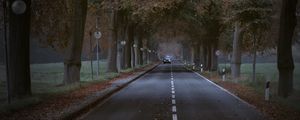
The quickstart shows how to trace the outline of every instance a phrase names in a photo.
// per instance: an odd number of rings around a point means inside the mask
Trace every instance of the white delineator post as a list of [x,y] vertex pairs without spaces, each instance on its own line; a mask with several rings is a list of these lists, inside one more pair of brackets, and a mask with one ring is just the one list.
[[202,74],[203,70],[203,64],[201,64],[200,68],[201,66],[201,70],[200,70]]
[[265,100],[268,101],[269,101],[270,97],[270,82],[269,79],[266,83],[266,84],[265,88],[266,86],[265,91]]
[[222,80],[225,81],[226,79],[226,69],[224,67],[222,70]]

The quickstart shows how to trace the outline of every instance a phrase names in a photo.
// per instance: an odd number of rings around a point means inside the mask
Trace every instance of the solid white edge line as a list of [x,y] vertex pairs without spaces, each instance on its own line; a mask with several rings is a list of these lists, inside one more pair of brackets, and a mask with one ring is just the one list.
[[200,77],[204,79],[210,83],[214,85],[225,92],[232,96],[243,103],[244,103],[249,106],[255,108],[257,108],[255,106],[250,104],[244,100],[240,98],[234,94],[230,92],[224,88],[218,85],[205,77],[198,73],[194,71],[191,72],[193,72],[199,76]]

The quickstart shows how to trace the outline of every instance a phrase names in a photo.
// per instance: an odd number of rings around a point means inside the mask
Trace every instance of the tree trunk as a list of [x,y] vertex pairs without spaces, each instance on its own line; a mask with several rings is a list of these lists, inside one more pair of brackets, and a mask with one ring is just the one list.
[[211,69],[213,71],[217,71],[218,69],[218,55],[217,57],[216,52],[218,48],[218,44],[216,43],[212,43],[212,50],[211,48],[212,53],[211,56],[212,54],[211,58],[212,56],[211,60],[212,58],[212,62]]
[[129,23],[127,33],[127,38],[128,36],[125,52],[125,59],[126,57],[125,62],[125,66],[126,70],[128,68],[132,68],[131,64],[132,60],[131,58],[132,56],[131,54],[133,42],[134,40],[134,28],[133,23]]
[[[31,95],[31,91],[30,68],[30,57],[29,59],[30,54],[29,49],[30,51],[30,24],[31,8],[31,0],[23,0],[26,4],[27,9],[26,9],[25,13],[21,14],[16,14],[12,12],[10,7],[6,8],[8,9],[9,21],[9,39],[7,42],[7,61],[7,70],[8,76],[7,74],[8,86],[8,100],[14,100]],[[9,0],[9,6],[12,6],[12,3],[16,0]]]
[[147,55],[148,51],[147,44],[147,40],[146,39],[142,39],[143,43],[144,43],[143,48],[145,48],[143,52],[143,58],[144,64],[148,64],[148,53]]
[[127,69],[125,67],[126,51],[125,53],[126,45],[128,44],[123,45],[125,44],[121,44],[123,40],[124,41],[127,41],[127,37],[126,39],[127,34],[126,33],[127,29],[127,25],[122,25],[123,21],[122,23],[122,16],[123,18],[122,14],[119,14],[119,18],[118,16],[119,19],[117,23],[115,24],[118,24],[123,27],[119,27],[122,28],[118,30],[118,38],[117,42],[118,50],[118,60],[117,58],[119,65],[119,70],[123,69]]
[[204,50],[204,46],[205,45],[201,44],[200,49],[200,68],[202,63],[202,68],[205,62],[205,56],[204,58],[205,55]]
[[256,41],[255,34],[254,34],[253,49],[253,63],[252,67],[253,65],[252,71],[253,69],[252,76],[252,82],[256,82],[256,59],[257,55],[256,51],[257,53]]
[[107,72],[118,72],[117,63],[117,52],[118,46],[117,48],[118,35],[118,31],[117,18],[118,20],[117,15],[117,11],[113,10],[110,12],[112,12],[110,17],[111,17],[111,23],[110,27],[111,29],[109,37],[109,43],[110,41],[109,45],[110,45],[108,56],[108,63]]
[[132,68],[135,68],[136,66],[136,60],[137,62],[136,57],[136,48],[134,47],[132,47],[132,54],[131,52],[132,58],[131,56],[132,62]]
[[283,97],[287,97],[292,93],[293,89],[293,79],[294,63],[292,53],[292,42],[294,31],[296,24],[296,18],[295,14],[296,12],[297,0],[283,0],[282,3],[282,7],[280,25],[279,37],[277,53],[278,53],[277,64],[279,72],[279,83],[278,92],[279,96]]
[[197,43],[194,48],[195,48],[194,53],[195,51],[195,58],[194,62],[196,67],[199,67],[200,65],[200,47],[198,43]]
[[80,81],[81,56],[82,48],[82,47],[84,36],[84,31],[86,18],[87,10],[87,1],[85,0],[71,0],[68,4],[72,5],[72,12],[70,17],[71,19],[71,34],[65,54],[64,63],[64,83],[65,85],[75,83]]
[[235,29],[233,43],[233,49],[231,61],[231,69],[232,77],[235,79],[240,77],[240,73],[241,59],[241,47],[240,49],[241,41],[241,30],[239,24],[240,23],[235,23]]
[[143,57],[143,51],[142,50],[143,46],[143,42],[142,38],[143,38],[141,33],[139,33],[137,40],[138,38],[138,46],[137,44],[138,48],[137,46],[138,55],[139,63],[138,61],[139,65],[143,65],[144,64]]
[[190,63],[193,64],[195,59],[195,54],[194,45],[191,45],[191,49],[190,47],[191,51]]
[[212,45],[210,42],[207,46],[207,52],[208,50],[207,59],[207,70],[210,71],[211,71],[212,65],[212,55],[213,55],[212,51],[213,53],[212,49]]

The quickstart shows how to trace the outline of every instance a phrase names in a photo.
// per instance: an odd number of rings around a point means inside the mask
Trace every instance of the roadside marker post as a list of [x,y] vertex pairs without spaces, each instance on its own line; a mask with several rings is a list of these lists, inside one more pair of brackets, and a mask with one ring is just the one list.
[[224,67],[222,70],[222,80],[225,81],[226,79],[226,69]]
[[201,74],[203,71],[203,64],[201,64]]
[[265,91],[265,101],[269,101],[270,97],[270,83],[269,79],[266,83],[266,84],[265,88],[266,86]]

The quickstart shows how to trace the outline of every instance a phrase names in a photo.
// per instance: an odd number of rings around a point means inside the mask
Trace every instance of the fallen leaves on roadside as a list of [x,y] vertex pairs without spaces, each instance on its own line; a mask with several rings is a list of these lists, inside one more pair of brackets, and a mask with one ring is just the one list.
[[274,101],[270,101],[268,102],[264,100],[264,96],[263,96],[259,94],[253,89],[249,87],[239,84],[227,81],[223,81],[218,77],[211,77],[210,79],[217,84],[223,87],[236,95],[242,99],[246,101],[250,104],[253,105],[266,116],[266,119],[275,120],[300,120],[300,111],[298,111],[294,109]]
[[40,119],[38,120],[54,119],[58,119],[64,114],[63,111],[66,108],[68,108],[73,105],[77,105],[74,103],[82,102],[86,99],[85,98],[89,96],[98,91],[100,91],[104,89],[109,87],[113,83],[112,82],[126,78],[138,72],[144,71],[152,67],[154,65],[150,65],[142,68],[139,68],[131,72],[121,73],[121,75],[117,77],[107,81],[99,83],[97,83],[82,87],[78,89],[59,95],[54,95],[54,96],[35,105],[24,108],[13,113],[7,114],[3,116],[1,116],[1,119],[8,119],[14,120],[16,119],[29,120]]

